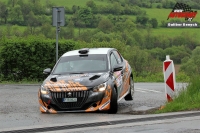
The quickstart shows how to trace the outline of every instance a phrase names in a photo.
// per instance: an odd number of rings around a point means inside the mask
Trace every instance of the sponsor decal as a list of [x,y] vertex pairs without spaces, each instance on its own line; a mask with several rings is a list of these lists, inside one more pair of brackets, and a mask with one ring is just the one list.
[[100,110],[101,110],[107,106],[110,102],[110,100],[107,101],[107,102],[102,105],[99,109]]
[[67,82],[63,80],[61,80],[59,81],[55,83],[56,82],[52,82],[50,81],[45,83],[44,87],[51,90],[52,91],[56,92],[65,91],[76,91],[87,90],[87,87],[83,85],[78,82],[74,82],[70,81]]
[[122,76],[120,74],[116,80],[117,87],[121,86],[122,84]]

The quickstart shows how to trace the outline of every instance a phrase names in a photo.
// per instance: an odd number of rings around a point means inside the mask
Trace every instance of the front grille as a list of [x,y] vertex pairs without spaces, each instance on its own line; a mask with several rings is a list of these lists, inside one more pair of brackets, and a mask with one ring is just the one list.
[[[71,92],[70,91],[71,95],[72,96],[68,96],[68,94],[69,92],[52,92],[51,93],[52,98],[56,104],[60,109],[77,109],[81,108],[88,98],[89,94],[89,91],[74,91],[76,92]],[[63,102],[63,98],[77,98],[77,102]]]

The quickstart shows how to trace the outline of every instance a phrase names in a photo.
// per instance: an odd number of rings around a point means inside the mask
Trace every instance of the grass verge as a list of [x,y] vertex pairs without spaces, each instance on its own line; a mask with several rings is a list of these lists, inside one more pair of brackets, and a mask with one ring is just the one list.
[[[145,76],[146,77],[142,76],[134,77],[134,81],[137,82],[164,82],[164,76],[162,72],[154,74],[153,74]],[[190,77],[188,76],[183,72],[179,72],[176,76],[176,82],[188,82],[190,81]]]
[[192,77],[189,83],[189,84],[186,89],[182,89],[177,96],[175,96],[173,101],[171,102],[166,103],[166,104],[163,108],[156,111],[153,113],[163,113],[170,112],[187,111],[196,110],[200,110],[200,81],[200,77],[199,75],[197,76]]

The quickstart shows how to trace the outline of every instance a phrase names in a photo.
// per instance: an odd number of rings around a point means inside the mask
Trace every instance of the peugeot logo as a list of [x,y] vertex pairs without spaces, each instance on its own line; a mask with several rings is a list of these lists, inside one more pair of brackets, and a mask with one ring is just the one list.
[[70,92],[66,94],[69,96],[67,97],[71,97],[72,95],[72,93]]

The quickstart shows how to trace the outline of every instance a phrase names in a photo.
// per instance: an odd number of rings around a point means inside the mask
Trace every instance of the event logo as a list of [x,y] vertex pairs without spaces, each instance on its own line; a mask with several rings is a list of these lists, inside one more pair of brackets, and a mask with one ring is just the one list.
[[173,9],[169,15],[168,14],[168,18],[167,20],[170,18],[185,18],[186,21],[191,21],[196,17],[197,13],[197,11],[194,11],[190,9],[192,8],[188,5],[181,3],[176,3]]

